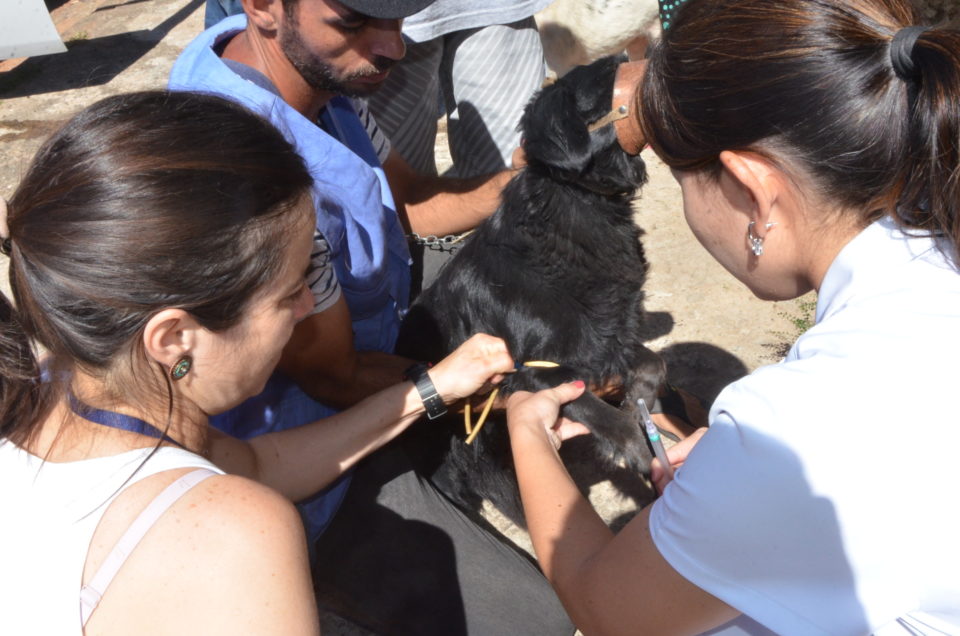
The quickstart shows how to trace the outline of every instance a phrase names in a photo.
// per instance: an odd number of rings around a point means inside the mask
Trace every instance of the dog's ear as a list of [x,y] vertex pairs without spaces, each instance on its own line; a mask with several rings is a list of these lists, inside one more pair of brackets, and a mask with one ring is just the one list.
[[538,163],[568,171],[580,172],[589,161],[591,156],[591,140],[587,125],[578,111],[575,96],[568,90],[566,85],[559,82],[543,89],[541,93],[533,98],[526,108],[520,123],[523,139],[523,145],[528,164]]
[[596,153],[607,148],[615,138],[606,129],[591,133],[588,126],[606,115],[611,109],[614,83],[618,66],[625,58],[621,56],[610,56],[587,65],[575,68],[536,95],[527,106],[520,123],[528,164],[537,163],[569,173],[580,174],[587,168]]

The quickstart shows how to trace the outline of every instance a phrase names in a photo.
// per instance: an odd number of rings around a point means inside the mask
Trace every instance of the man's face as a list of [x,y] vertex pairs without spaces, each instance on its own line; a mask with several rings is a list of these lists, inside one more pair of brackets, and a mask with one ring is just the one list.
[[401,20],[388,20],[372,18],[352,11],[335,0],[300,0],[285,13],[285,20],[279,32],[279,44],[283,52],[309,85],[316,90],[356,97],[366,96],[374,92],[386,78],[390,69],[406,52],[400,32]]

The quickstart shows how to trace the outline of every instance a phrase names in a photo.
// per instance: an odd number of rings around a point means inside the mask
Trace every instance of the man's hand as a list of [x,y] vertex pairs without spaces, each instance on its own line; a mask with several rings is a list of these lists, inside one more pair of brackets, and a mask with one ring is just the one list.
[[278,368],[294,380],[303,391],[320,402],[338,408],[346,408],[373,394],[402,380],[404,370],[413,364],[412,360],[377,351],[359,352],[354,349],[351,317],[345,300],[342,296],[335,305],[319,313],[308,316],[295,327],[292,337],[285,348]]

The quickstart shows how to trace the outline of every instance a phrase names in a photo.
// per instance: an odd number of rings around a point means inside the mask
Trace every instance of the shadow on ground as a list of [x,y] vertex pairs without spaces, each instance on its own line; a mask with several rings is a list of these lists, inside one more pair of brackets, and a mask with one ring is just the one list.
[[709,406],[724,387],[748,374],[749,370],[740,359],[722,348],[705,342],[686,342],[672,345],[658,351],[667,365],[669,379],[671,383],[688,391],[699,398],[705,406]]
[[[88,39],[76,39],[66,42],[68,49],[66,53],[29,58],[12,70],[0,74],[0,98],[13,98],[57,92],[66,90],[107,84],[158,45],[171,30],[186,19],[203,4],[205,0],[193,0],[153,29],[136,31]],[[129,0],[131,1],[102,6],[96,12],[102,12],[139,3],[146,0]]]
[[[709,405],[726,385],[748,374],[749,370],[748,366],[736,356],[722,348],[706,342],[684,342],[671,345],[656,351],[665,361],[668,371],[668,379],[671,383],[688,391],[702,400],[705,406]],[[645,316],[642,335],[647,343],[672,333],[676,324],[672,313],[663,311],[648,311]]]

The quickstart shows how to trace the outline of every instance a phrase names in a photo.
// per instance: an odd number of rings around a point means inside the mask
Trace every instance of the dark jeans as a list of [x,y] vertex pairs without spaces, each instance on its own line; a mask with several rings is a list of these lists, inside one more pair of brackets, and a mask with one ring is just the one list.
[[316,545],[314,581],[320,606],[380,634],[426,635],[531,636],[573,634],[574,628],[549,584],[530,557],[466,516],[427,481],[415,474],[404,450],[395,443],[373,454],[357,467],[345,500],[333,521]]

